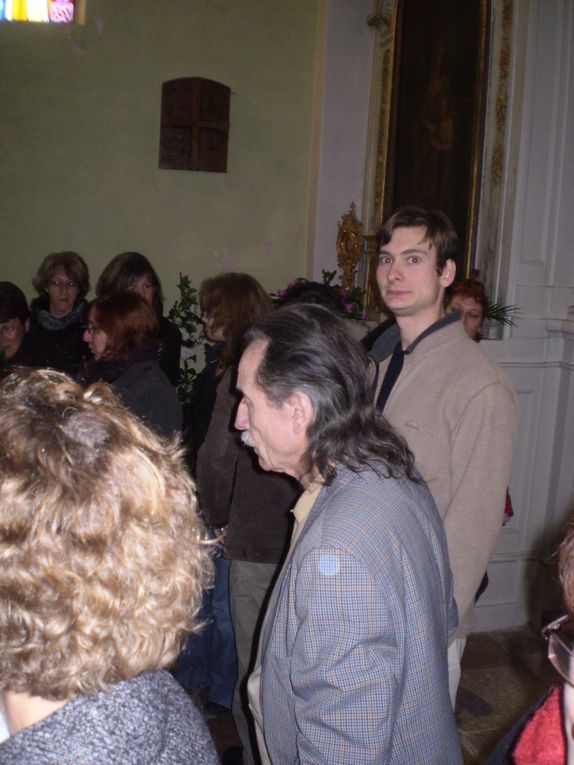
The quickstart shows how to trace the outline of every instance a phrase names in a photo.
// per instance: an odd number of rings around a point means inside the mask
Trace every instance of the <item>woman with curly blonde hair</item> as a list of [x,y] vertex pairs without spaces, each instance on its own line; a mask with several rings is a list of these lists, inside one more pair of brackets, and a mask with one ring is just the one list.
[[0,385],[0,674],[0,687],[11,737],[0,746],[0,764],[69,763],[193,763],[214,765],[218,760],[198,711],[170,674],[164,671],[177,657],[184,634],[197,629],[202,590],[211,580],[211,565],[196,508],[195,488],[186,471],[178,443],[159,438],[128,413],[108,387],[98,383],[85,390],[61,373],[47,370],[18,370]]

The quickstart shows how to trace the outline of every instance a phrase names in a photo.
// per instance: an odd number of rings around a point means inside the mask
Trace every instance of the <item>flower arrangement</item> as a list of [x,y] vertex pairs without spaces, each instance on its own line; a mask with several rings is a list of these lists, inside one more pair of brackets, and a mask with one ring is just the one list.
[[[311,288],[314,284],[328,303],[334,307],[338,314],[344,318],[364,321],[368,318],[363,306],[363,300],[364,292],[358,287],[348,289],[339,284],[333,284],[337,271],[329,271],[322,269],[322,283],[313,282],[303,277],[299,277],[290,282],[285,289],[280,289],[275,293],[271,293],[272,300],[278,306],[290,301],[288,297],[306,284]],[[315,302],[324,302],[318,300]]]

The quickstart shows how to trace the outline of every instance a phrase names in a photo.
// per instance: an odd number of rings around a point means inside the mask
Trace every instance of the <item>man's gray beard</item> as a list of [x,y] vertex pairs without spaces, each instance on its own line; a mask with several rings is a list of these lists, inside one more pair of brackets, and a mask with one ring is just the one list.
[[249,431],[243,431],[241,434],[241,440],[243,444],[249,447],[254,448],[255,448],[255,443],[253,438]]

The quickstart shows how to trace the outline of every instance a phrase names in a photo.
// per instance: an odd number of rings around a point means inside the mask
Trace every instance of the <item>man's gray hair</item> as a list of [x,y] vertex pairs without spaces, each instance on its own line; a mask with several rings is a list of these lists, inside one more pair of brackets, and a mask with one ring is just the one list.
[[280,309],[257,323],[246,335],[246,347],[257,340],[266,343],[255,380],[271,402],[279,406],[295,391],[304,391],[312,402],[314,417],[307,433],[308,447],[303,459],[303,468],[308,471],[317,470],[324,479],[328,479],[337,463],[341,463],[355,471],[368,464],[388,476],[406,475],[412,477],[413,457],[405,442],[374,408],[367,372],[369,361],[364,349],[351,336],[340,319],[324,308],[316,305],[295,305]]

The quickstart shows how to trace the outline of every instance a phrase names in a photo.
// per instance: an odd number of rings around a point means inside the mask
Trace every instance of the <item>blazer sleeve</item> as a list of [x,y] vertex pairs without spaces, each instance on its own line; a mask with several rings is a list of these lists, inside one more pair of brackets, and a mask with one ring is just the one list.
[[390,582],[382,598],[381,591],[362,561],[340,548],[319,547],[306,554],[297,574],[294,606],[298,620],[293,646],[290,677],[294,694],[299,762],[326,765],[337,761],[357,765],[380,765],[389,762],[392,735],[402,683],[404,620],[400,603],[402,596],[397,591],[394,604]]
[[239,436],[233,425],[237,401],[237,396],[234,381],[236,369],[228,368],[218,385],[216,400],[206,437],[198,452],[197,463],[197,484],[200,507],[207,524],[212,527],[222,527],[228,524],[237,463],[241,447]]

